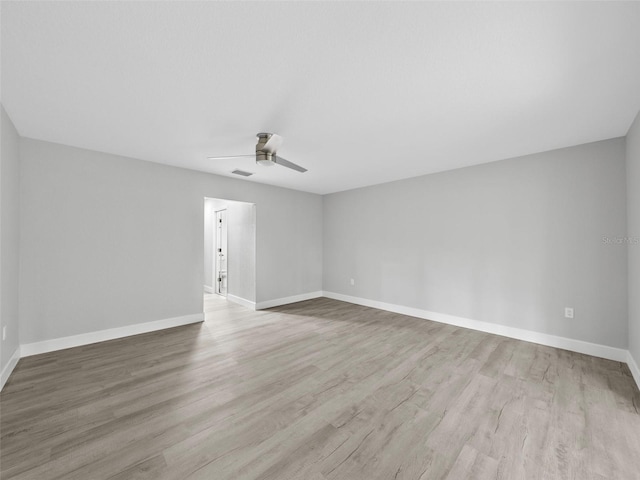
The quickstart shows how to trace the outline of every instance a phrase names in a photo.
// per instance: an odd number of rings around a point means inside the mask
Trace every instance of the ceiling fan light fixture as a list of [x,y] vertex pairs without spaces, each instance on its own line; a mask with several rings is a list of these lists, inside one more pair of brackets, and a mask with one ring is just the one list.
[[270,166],[274,165],[273,157],[272,154],[258,150],[256,152],[256,163],[263,166]]
[[[276,164],[298,172],[303,173],[308,170],[277,155],[278,148],[282,145],[283,139],[279,135],[270,133],[257,133],[258,141],[255,151],[255,157],[256,163],[263,166],[270,167]],[[235,155],[237,156],[217,157],[206,157],[211,160],[231,158],[248,157],[253,155]]]

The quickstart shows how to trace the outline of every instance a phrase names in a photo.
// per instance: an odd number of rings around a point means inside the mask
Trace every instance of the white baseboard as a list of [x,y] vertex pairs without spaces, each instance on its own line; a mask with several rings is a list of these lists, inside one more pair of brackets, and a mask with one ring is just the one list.
[[324,296],[322,291],[317,291],[313,292],[286,297],[258,302],[256,305],[256,310],[268,309],[274,307],[298,302],[320,297]]
[[16,349],[6,366],[2,370],[0,374],[0,391],[2,390],[6,382],[16,366],[21,356],[21,349],[19,345]]
[[252,310],[256,310],[256,303],[246,299],[231,294],[227,294],[226,299],[227,297],[227,300],[232,302],[243,306]]
[[[329,298],[406,315],[530,342],[627,363],[636,383],[640,389],[640,369],[629,351],[613,347],[511,327],[398,305],[335,293],[319,291],[256,303],[229,294],[226,299],[253,309],[264,309],[325,296]],[[194,314],[99,331],[22,345],[16,349],[10,360],[0,374],[0,391],[18,363],[19,358],[104,341],[200,322],[204,321],[204,314]]]
[[621,362],[628,362],[628,354],[627,350],[543,333],[481,321],[409,307],[330,292],[324,292],[325,297],[406,315],[471,329],[525,341],[558,348]]
[[21,356],[25,357],[80,346],[155,331],[200,322],[204,321],[204,313],[194,314],[132,325],[65,337],[21,345]]
[[627,354],[627,360],[626,362],[638,387],[640,390],[640,369],[637,364],[630,351],[628,351]]
[[204,292],[209,293],[215,293],[214,288],[210,286],[204,285],[203,284],[203,288]]

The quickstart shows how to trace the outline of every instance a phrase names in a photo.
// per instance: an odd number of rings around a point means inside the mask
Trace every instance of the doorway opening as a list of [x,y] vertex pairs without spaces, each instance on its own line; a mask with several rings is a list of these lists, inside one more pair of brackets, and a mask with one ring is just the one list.
[[256,227],[256,208],[255,204],[224,199],[204,197],[204,299],[205,313],[217,303],[229,301],[251,308],[255,308],[256,289],[255,285]]

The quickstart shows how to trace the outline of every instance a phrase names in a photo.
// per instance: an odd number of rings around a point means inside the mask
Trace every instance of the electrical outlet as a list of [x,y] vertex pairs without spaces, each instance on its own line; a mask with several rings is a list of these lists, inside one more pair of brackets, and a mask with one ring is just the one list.
[[2,329],[2,339],[3,341],[6,340],[6,326],[3,326]]
[[574,318],[574,309],[571,307],[565,307],[565,315],[564,313],[565,318],[569,318],[570,319]]
[[355,281],[352,277],[350,280],[350,285],[353,286],[355,285]]

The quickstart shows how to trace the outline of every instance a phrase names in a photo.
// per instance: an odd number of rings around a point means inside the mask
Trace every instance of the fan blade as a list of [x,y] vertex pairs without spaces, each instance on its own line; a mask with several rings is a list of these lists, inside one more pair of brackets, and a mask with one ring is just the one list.
[[227,159],[234,158],[251,157],[255,157],[255,154],[248,154],[246,155],[224,156],[212,157],[208,157],[206,158],[210,160]]
[[308,170],[304,168],[287,160],[281,157],[274,156],[273,161],[278,164],[283,166],[297,171],[303,173],[307,171]]
[[282,137],[276,134],[272,134],[264,145],[260,150],[268,153],[275,154],[279,147],[282,145],[283,141]]

